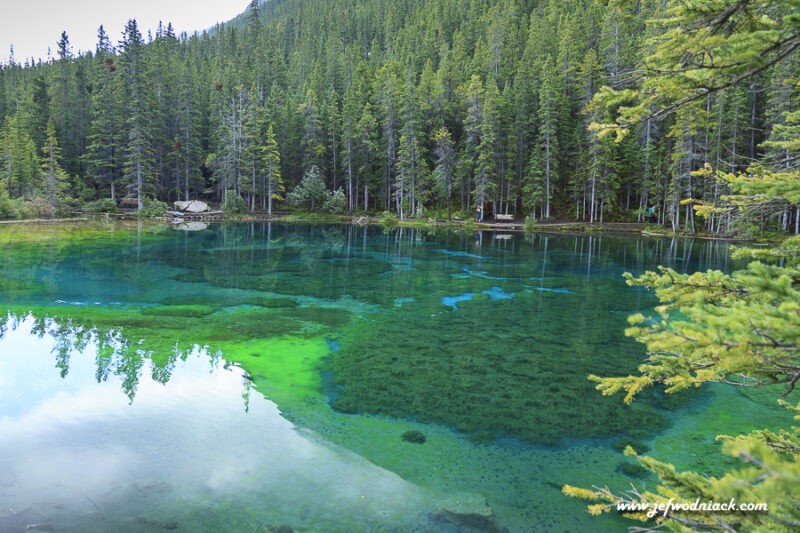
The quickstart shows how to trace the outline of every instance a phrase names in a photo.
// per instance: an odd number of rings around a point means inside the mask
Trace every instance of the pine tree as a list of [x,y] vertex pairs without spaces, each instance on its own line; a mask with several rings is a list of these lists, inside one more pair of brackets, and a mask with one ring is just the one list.
[[[479,76],[473,74],[469,81],[462,89],[466,110],[466,114],[464,118],[464,136],[459,165],[461,172],[461,206],[463,211],[471,204],[470,197],[473,182],[475,179],[479,155],[479,149],[486,117],[483,112],[484,96],[483,84]],[[488,174],[480,189],[484,198],[473,203],[479,205],[488,198]],[[484,144],[483,154],[484,170],[488,173],[490,156],[488,152],[489,144]]]
[[303,166],[306,168],[313,166],[321,167],[323,161],[323,157],[326,151],[323,136],[321,109],[317,96],[313,89],[306,90],[305,101],[297,108],[304,121],[304,130],[302,147],[303,153]]
[[548,60],[542,70],[543,74],[541,82],[539,116],[539,136],[541,147],[541,156],[542,172],[544,183],[544,201],[543,218],[547,219],[551,218],[551,205],[554,187],[556,183],[558,170],[558,161],[557,156],[559,151],[558,128],[560,115],[557,73],[552,61]]
[[41,169],[36,147],[30,134],[24,125],[26,121],[24,115],[18,113],[11,117],[7,117],[3,127],[0,131],[0,183],[6,190],[9,198],[14,199],[34,196],[39,180]]
[[130,19],[127,24],[123,36],[120,61],[126,90],[126,126],[128,131],[123,174],[128,194],[136,197],[138,210],[143,209],[145,196],[154,195],[154,153],[152,141],[151,119],[148,98],[148,88],[145,81],[144,42],[135,19]]
[[42,190],[47,201],[52,205],[56,205],[61,198],[68,183],[69,178],[61,167],[59,162],[61,155],[61,151],[56,136],[55,123],[51,120],[48,124],[47,133],[47,137],[43,148],[42,167],[44,182]]
[[87,151],[84,156],[88,170],[96,188],[109,195],[112,200],[117,200],[117,183],[121,179],[123,150],[123,132],[121,131],[119,117],[124,113],[121,96],[122,88],[119,83],[119,75],[113,48],[103,26],[99,27],[95,58],[95,89],[92,96],[92,119],[89,127]]
[[448,221],[451,221],[451,201],[453,182],[453,176],[456,163],[456,157],[454,145],[451,134],[445,126],[435,132],[433,139],[435,145],[434,152],[436,157],[434,174],[439,187],[443,190],[448,214]]
[[50,118],[54,120],[58,142],[66,151],[69,155],[70,163],[67,167],[71,172],[78,172],[77,162],[73,160],[73,156],[77,156],[77,145],[75,137],[76,102],[77,104],[74,75],[75,65],[72,47],[67,32],[63,31],[57,43],[57,60],[52,74],[53,78],[49,86],[51,92],[50,99],[52,106],[50,114],[45,124],[45,132]]
[[372,111],[372,107],[370,103],[366,102],[363,109],[357,126],[358,140],[361,156],[361,165],[359,170],[359,174],[362,178],[364,190],[364,202],[363,204],[365,212],[369,210],[369,201],[370,179],[374,166],[374,161],[378,148],[378,142],[376,133],[378,129],[378,123]]
[[347,211],[353,211],[358,201],[358,188],[354,181],[356,174],[356,163],[357,127],[362,104],[360,101],[358,89],[355,82],[348,87],[343,99],[341,119],[342,125],[343,168],[347,177]]
[[198,94],[198,84],[193,73],[195,69],[187,60],[181,67],[179,86],[177,98],[176,119],[176,130],[173,142],[176,154],[175,161],[176,193],[179,198],[183,192],[183,200],[188,201],[193,190],[198,192],[202,187],[202,178],[200,169],[202,158],[202,146],[200,133],[202,116],[200,98]]
[[423,191],[423,178],[427,175],[420,140],[419,120],[416,105],[416,96],[414,92],[413,81],[409,79],[404,92],[401,113],[402,124],[400,136],[395,189],[396,193],[396,208],[401,220],[405,219],[407,215],[414,216],[421,211]]
[[273,125],[269,123],[266,134],[264,148],[262,154],[262,162],[265,171],[266,197],[268,213],[272,214],[273,199],[281,199],[281,195],[285,190],[280,170],[280,156],[276,139],[273,130]]
[[[401,90],[402,84],[399,72],[399,64],[391,60],[376,73],[375,89],[384,144],[385,164],[384,170],[385,206],[388,211],[392,203],[393,189],[393,182],[397,176],[397,161],[400,127]],[[399,211],[399,204],[395,207]]]
[[480,110],[481,114],[479,128],[479,142],[477,148],[477,166],[475,175],[474,186],[472,193],[475,205],[481,206],[481,210],[485,210],[485,206],[490,200],[494,200],[497,188],[497,166],[498,118],[497,113],[499,95],[494,81],[490,80],[487,84]]

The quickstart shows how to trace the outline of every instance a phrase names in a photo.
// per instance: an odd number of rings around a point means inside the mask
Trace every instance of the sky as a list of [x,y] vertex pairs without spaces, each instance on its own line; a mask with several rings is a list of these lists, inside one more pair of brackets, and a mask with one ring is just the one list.
[[57,44],[62,32],[66,30],[74,55],[81,51],[94,51],[97,41],[97,30],[102,24],[116,46],[122,38],[122,30],[129,19],[135,18],[146,40],[148,28],[154,33],[159,21],[172,22],[177,35],[184,31],[190,34],[212,27],[218,22],[228,21],[247,9],[249,0],[143,0],[4,0],[0,24],[0,63],[8,64],[10,48],[13,43],[16,63],[23,63],[28,58],[47,60],[48,46],[56,57]]

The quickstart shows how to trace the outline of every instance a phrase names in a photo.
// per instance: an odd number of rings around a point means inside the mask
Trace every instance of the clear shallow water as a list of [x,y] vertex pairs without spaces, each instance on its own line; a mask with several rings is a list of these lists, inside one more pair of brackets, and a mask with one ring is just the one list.
[[[72,531],[156,531],[175,527],[195,531],[266,531],[272,523],[313,531],[457,530],[433,515],[441,501],[465,492],[486,498],[496,516],[496,526],[514,531],[622,530],[627,524],[612,517],[589,518],[583,504],[560,495],[560,484],[652,485],[652,480],[622,466],[627,462],[617,449],[624,438],[684,467],[713,473],[726,464],[715,452],[714,433],[742,431],[785,415],[771,406],[770,396],[745,396],[722,388],[677,399],[651,395],[629,408],[594,391],[585,376],[633,371],[643,355],[642,348],[622,335],[627,315],[653,306],[653,295],[624,285],[620,274],[667,264],[683,271],[728,268],[728,248],[721,243],[584,236],[437,234],[405,229],[386,232],[373,228],[250,224],[217,226],[193,234],[165,228],[84,228],[68,232],[38,229],[26,236],[13,232],[0,233],[0,306],[11,315],[0,343],[0,472],[11,472],[0,481],[0,529],[19,530],[37,522]],[[425,434],[425,444],[406,443],[400,436],[411,429]]]

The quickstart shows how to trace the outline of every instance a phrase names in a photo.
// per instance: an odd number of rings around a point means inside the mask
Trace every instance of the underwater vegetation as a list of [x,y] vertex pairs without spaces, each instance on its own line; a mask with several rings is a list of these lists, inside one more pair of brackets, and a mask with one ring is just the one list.
[[651,476],[651,472],[638,463],[635,463],[626,461],[621,463],[617,466],[616,471],[631,478],[638,479],[642,479]]
[[[0,295],[5,311],[19,318],[31,313],[46,327],[62,329],[59,368],[68,373],[68,346],[93,336],[101,340],[101,364],[127,374],[124,392],[133,397],[143,358],[151,358],[161,381],[168,380],[170,364],[192,350],[205,347],[212,356],[245,367],[254,387],[292,412],[291,407],[327,395],[333,408],[342,413],[366,413],[444,424],[464,433],[474,443],[491,443],[503,434],[546,445],[564,438],[626,435],[643,441],[666,424],[661,403],[642,401],[630,407],[597,394],[585,375],[630,373],[643,357],[642,347],[621,335],[627,314],[650,306],[651,296],[623,286],[620,271],[678,255],[693,257],[697,252],[672,242],[548,236],[495,240],[490,236],[428,232],[400,228],[389,232],[346,226],[247,224],[226,224],[191,233],[150,226],[65,228],[33,231],[26,237],[11,231],[0,232],[5,253],[0,268]],[[709,248],[701,260],[712,264],[721,252]],[[323,384],[323,372],[333,377]]]
[[662,412],[643,402],[628,406],[595,393],[593,386],[585,377],[588,372],[612,372],[635,367],[642,351],[636,343],[614,333],[616,320],[600,310],[601,304],[553,293],[520,293],[513,299],[476,298],[459,302],[457,310],[442,304],[443,312],[430,313],[430,307],[406,305],[355,322],[342,333],[341,348],[329,363],[341,389],[331,405],[342,413],[366,412],[447,424],[480,440],[499,433],[549,445],[567,437],[598,437],[636,430],[654,430],[667,424]]

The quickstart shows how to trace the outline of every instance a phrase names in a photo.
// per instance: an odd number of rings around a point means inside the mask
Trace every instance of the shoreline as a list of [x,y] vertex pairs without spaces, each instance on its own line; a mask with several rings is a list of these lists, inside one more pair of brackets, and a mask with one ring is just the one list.
[[217,212],[208,213],[188,214],[183,217],[169,217],[165,216],[139,219],[132,213],[110,213],[67,218],[11,220],[0,220],[0,225],[29,224],[54,224],[80,222],[110,222],[114,220],[122,222],[141,221],[150,221],[176,225],[182,222],[231,223],[271,222],[353,224],[361,226],[403,227],[423,229],[442,229],[480,231],[505,231],[517,233],[536,232],[617,234],[637,235],[664,238],[677,237],[681,238],[735,242],[758,242],[751,239],[729,236],[716,236],[701,234],[674,233],[662,227],[654,227],[645,223],[635,222],[612,222],[602,223],[574,222],[552,222],[527,225],[520,221],[494,221],[476,222],[472,220],[408,220],[388,219],[371,215],[299,214],[292,213],[258,214],[235,216],[227,216]]

